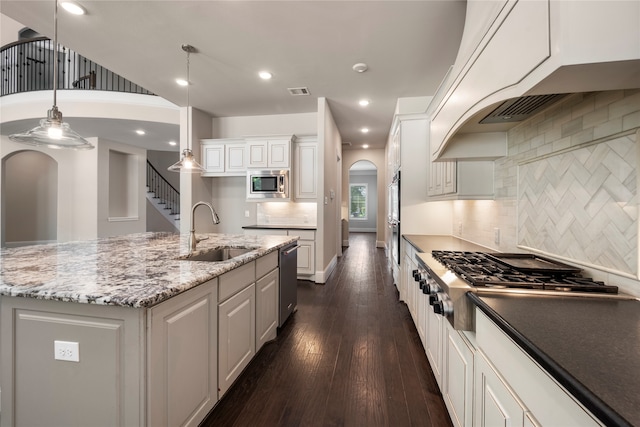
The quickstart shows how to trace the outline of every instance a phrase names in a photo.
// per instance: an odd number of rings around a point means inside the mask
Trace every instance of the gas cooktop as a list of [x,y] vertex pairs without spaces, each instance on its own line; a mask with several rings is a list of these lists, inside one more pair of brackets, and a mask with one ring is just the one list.
[[488,253],[480,252],[445,251],[433,251],[432,256],[462,279],[475,287],[496,288],[511,288],[575,292],[618,293],[618,288],[581,275],[581,269],[546,258],[531,254]]

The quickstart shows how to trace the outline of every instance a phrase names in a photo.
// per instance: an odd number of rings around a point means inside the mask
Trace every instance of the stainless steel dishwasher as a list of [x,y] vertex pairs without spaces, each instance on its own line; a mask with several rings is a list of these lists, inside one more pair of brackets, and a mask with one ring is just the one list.
[[297,304],[297,250],[299,247],[297,241],[289,245],[280,249],[279,254],[280,281],[279,294],[279,302],[280,306],[278,327],[282,327],[285,322],[292,313],[296,310]]

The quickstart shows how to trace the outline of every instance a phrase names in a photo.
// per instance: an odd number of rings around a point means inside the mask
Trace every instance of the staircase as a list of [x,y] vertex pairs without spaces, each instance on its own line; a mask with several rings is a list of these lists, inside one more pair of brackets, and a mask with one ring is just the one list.
[[147,171],[146,176],[147,194],[147,198],[169,222],[179,231],[180,229],[180,196],[179,191],[174,188],[155,168],[147,159]]

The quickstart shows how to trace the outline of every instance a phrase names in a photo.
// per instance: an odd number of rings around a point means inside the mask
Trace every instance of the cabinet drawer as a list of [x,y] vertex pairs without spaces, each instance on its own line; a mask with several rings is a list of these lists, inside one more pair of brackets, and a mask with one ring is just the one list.
[[243,289],[255,281],[255,260],[249,263],[228,272],[219,277],[219,302],[222,302]]
[[303,230],[289,229],[288,231],[288,235],[291,236],[297,236],[302,240],[315,240],[315,231],[311,230]]
[[279,251],[274,251],[256,260],[256,278],[260,278],[274,269],[278,267],[278,259]]

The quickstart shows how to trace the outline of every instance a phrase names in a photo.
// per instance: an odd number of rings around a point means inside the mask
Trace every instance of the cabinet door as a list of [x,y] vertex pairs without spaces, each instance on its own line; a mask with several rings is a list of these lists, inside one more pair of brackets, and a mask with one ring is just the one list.
[[224,173],[225,169],[225,147],[223,143],[218,145],[202,145],[202,157],[204,161],[203,167],[206,173]]
[[430,308],[427,312],[426,340],[427,342],[426,353],[435,377],[440,388],[442,389],[442,357],[443,327],[444,317],[433,312]]
[[493,369],[486,360],[481,352],[478,352],[475,359],[475,387],[476,391],[475,402],[475,406],[474,425],[480,427],[520,427],[524,425],[524,418],[525,410],[508,386]]
[[413,281],[416,288],[417,297],[416,306],[416,315],[417,319],[416,326],[417,330],[424,348],[426,348],[426,317],[431,308],[428,302],[428,295],[424,294],[420,288],[418,282]]
[[245,156],[245,144],[228,144],[224,146],[226,151],[225,164],[225,172],[230,173],[235,173],[244,174],[247,168]]
[[298,240],[298,245],[300,246],[297,251],[297,273],[301,275],[311,275],[315,273],[315,241],[305,240]]
[[217,360],[217,278],[191,290],[170,299],[150,309],[150,325],[148,339],[149,356],[148,385],[148,426],[197,426],[218,401]]
[[442,168],[443,168],[442,175],[442,190],[443,194],[450,194],[456,192],[456,183],[457,179],[456,162],[451,160],[450,162],[444,162]]
[[224,394],[249,363],[255,354],[255,284],[252,284],[220,305],[218,315],[219,323],[218,372],[219,376],[218,380],[219,398]]
[[317,143],[311,142],[296,143],[295,148],[294,180],[295,194],[297,200],[307,199],[316,200],[317,196]]
[[267,342],[276,338],[278,322],[278,306],[279,284],[279,270],[276,268],[256,282],[256,352]]
[[443,385],[442,394],[454,426],[459,427],[471,427],[473,420],[473,407],[474,353],[470,345],[464,340],[459,332],[453,329],[449,322],[444,321],[444,356]]
[[290,149],[291,141],[288,139],[284,139],[282,140],[269,140],[267,144],[268,156],[268,168],[290,168]]
[[248,167],[253,168],[268,168],[268,160],[267,141],[251,141],[247,143],[248,156],[249,158]]

